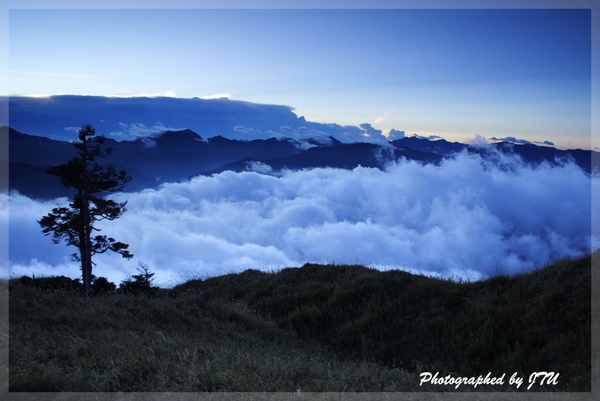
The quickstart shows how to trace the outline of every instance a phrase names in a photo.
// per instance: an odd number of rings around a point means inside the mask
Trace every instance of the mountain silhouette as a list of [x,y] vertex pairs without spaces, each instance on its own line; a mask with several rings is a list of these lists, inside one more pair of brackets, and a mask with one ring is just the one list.
[[[248,158],[265,159],[295,155],[314,144],[289,138],[246,141],[232,140],[218,136],[207,140],[191,130],[169,131],[156,138],[147,137],[129,141],[116,141],[107,137],[104,144],[113,149],[112,153],[100,162],[114,165],[119,169],[124,169],[134,178],[126,185],[126,190],[135,191],[147,188],[155,188],[163,183],[184,180],[192,176],[216,169],[225,164]],[[68,142],[24,134],[7,127],[1,127],[0,135],[9,135],[9,184],[11,189],[36,198],[49,198],[59,196],[68,196],[73,192],[61,186],[57,178],[46,174],[47,168],[64,163],[76,155],[75,148]]]
[[[117,141],[106,137],[106,146],[113,148],[112,153],[102,161],[127,171],[134,178],[126,185],[125,191],[137,191],[147,188],[156,188],[162,183],[186,180],[201,174],[207,175],[220,173],[229,170],[239,172],[246,171],[271,172],[327,167],[345,169],[352,169],[359,166],[384,169],[390,163],[401,159],[412,160],[429,164],[438,164],[444,159],[464,150],[492,160],[494,150],[504,154],[516,154],[529,164],[556,164],[572,161],[589,174],[598,163],[599,156],[597,152],[581,150],[562,150],[544,146],[511,144],[503,142],[484,147],[477,147],[440,140],[430,140],[419,138],[405,138],[391,142],[386,145],[360,142],[356,143],[343,143],[332,137],[323,137],[300,140],[289,138],[275,138],[244,141],[217,136],[206,139],[190,129],[178,131],[168,131],[157,137],[144,137],[129,141]],[[75,149],[71,143],[22,133],[5,126],[0,128],[0,135],[9,135],[9,188],[34,198],[52,198],[72,195],[72,190],[62,187],[57,178],[46,173],[48,168],[64,163],[76,155]]]

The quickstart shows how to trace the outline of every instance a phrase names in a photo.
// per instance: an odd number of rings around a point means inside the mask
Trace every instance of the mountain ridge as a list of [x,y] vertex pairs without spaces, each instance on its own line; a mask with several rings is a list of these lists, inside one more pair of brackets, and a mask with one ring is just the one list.
[[[272,137],[267,139],[237,140],[218,135],[207,139],[190,129],[175,131],[168,130],[161,134],[122,141],[106,138],[106,144],[114,150],[103,162],[126,170],[133,178],[126,191],[137,191],[147,188],[156,188],[162,183],[186,180],[199,175],[212,175],[228,170],[239,172],[248,171],[276,173],[282,170],[292,170],[327,167],[345,169],[352,169],[359,166],[384,169],[389,163],[403,159],[428,164],[439,164],[445,159],[464,151],[490,159],[489,152],[517,155],[529,164],[547,163],[553,165],[573,161],[589,175],[598,164],[599,152],[579,150],[562,150],[544,146],[511,144],[502,142],[483,147],[442,140],[431,140],[413,137],[399,139],[385,144],[363,142],[345,143],[332,136],[303,139]],[[12,128],[5,126],[0,128],[0,135],[9,135],[9,189],[37,198],[48,198],[71,195],[70,190],[60,187],[57,180],[49,179],[45,172],[49,167],[64,163],[76,155],[75,150],[69,142],[22,133]]]

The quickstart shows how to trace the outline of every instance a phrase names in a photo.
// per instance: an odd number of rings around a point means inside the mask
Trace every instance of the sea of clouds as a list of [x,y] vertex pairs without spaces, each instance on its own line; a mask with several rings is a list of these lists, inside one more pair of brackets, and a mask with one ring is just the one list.
[[[187,182],[166,184],[159,189],[112,195],[116,201],[127,201],[127,211],[120,219],[98,225],[103,233],[129,244],[135,259],[126,260],[115,254],[96,255],[94,273],[117,283],[135,272],[141,262],[156,274],[156,283],[167,286],[193,278],[202,278],[252,269],[268,271],[300,266],[306,262],[367,265],[381,269],[401,269],[413,272],[474,280],[499,274],[515,274],[538,268],[559,258],[579,256],[599,246],[598,221],[592,221],[592,209],[600,210],[600,205],[593,193],[598,194],[600,178],[587,175],[574,164],[525,166],[518,159],[499,155],[493,161],[464,153],[437,166],[408,161],[393,162],[385,170],[358,167],[353,170],[322,168],[273,174],[224,172],[218,175],[197,177]],[[15,193],[0,196],[0,219],[8,219],[10,276],[63,274],[72,277],[80,277],[79,265],[68,258],[76,249],[62,244],[56,245],[42,233],[37,221],[54,207],[67,204],[68,200],[39,201]]]

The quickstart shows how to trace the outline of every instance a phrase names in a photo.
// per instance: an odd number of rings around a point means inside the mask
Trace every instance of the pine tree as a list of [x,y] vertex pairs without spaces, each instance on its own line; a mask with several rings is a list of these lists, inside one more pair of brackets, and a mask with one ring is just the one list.
[[144,263],[139,262],[139,268],[137,269],[140,274],[129,277],[121,282],[119,289],[127,293],[136,294],[140,294],[153,295],[158,288],[152,285],[154,273],[150,271],[148,267]]
[[120,203],[105,198],[107,194],[122,191],[126,183],[132,180],[125,171],[117,172],[113,165],[103,166],[96,162],[97,158],[108,156],[113,150],[104,145],[105,138],[101,136],[95,136],[95,129],[90,125],[85,125],[79,130],[78,141],[73,141],[73,145],[78,151],[78,155],[66,163],[49,169],[48,173],[59,177],[61,184],[68,188],[73,188],[77,190],[68,207],[58,207],[38,222],[41,226],[45,235],[52,235],[54,244],[64,240],[68,244],[78,248],[79,252],[72,255],[73,259],[80,262],[85,293],[89,294],[92,290],[92,256],[109,250],[120,254],[128,259],[134,256],[127,250],[129,245],[103,235],[92,235],[101,230],[93,226],[95,222],[103,220],[114,220],[120,217],[125,210],[126,202]]

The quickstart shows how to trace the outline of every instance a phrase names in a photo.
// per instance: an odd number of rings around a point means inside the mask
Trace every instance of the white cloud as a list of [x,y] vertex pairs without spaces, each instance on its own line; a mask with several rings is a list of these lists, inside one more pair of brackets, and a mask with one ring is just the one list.
[[[166,126],[160,122],[156,122],[153,126],[147,126],[142,123],[127,123],[119,122],[119,131],[114,131],[109,133],[108,136],[124,140],[130,140],[140,138],[147,138],[150,140],[144,140],[145,146],[150,147],[155,146],[155,144],[149,137],[153,137],[158,136],[167,131],[176,131],[185,129],[183,128],[175,128]],[[72,130],[72,127],[67,128]]]
[[377,124],[381,123],[389,116],[397,112],[398,111],[391,111],[377,117],[373,122],[373,124]]
[[[241,173],[227,172],[209,177],[201,176],[188,182],[167,184],[156,190],[114,195],[117,200],[128,200],[127,211],[120,219],[101,226],[103,232],[129,244],[135,258],[132,262],[110,254],[96,256],[96,274],[118,282],[137,270],[136,258],[156,271],[158,282],[177,282],[177,277],[208,276],[237,272],[250,268],[265,270],[301,265],[306,262],[331,263],[359,263],[384,269],[395,268],[473,278],[503,273],[512,274],[538,267],[562,256],[575,256],[589,249],[593,238],[600,238],[599,232],[591,233],[591,179],[574,165],[525,167],[515,159],[500,160],[501,169],[472,155],[462,154],[437,166],[407,162],[390,165],[386,171],[360,167],[353,170],[319,169],[283,172],[277,176],[248,172]],[[38,268],[48,274],[54,265],[54,273],[78,272],[76,264],[67,261],[74,249],[52,244],[49,238],[43,236],[36,222],[58,202],[39,202],[13,194],[10,205],[10,256],[12,273],[20,275]],[[600,177],[593,179],[594,190],[598,190]]]
[[438,135],[436,135],[422,136],[417,134],[413,134],[412,137],[415,137],[419,139],[431,140],[442,139],[442,137]]
[[386,134],[385,134],[388,141],[392,141],[404,138],[405,136],[405,131],[395,130],[397,129],[392,129]]
[[363,136],[369,140],[370,141],[384,141],[388,139],[382,135],[382,131],[374,128],[370,124],[366,123],[362,123],[364,124],[360,124],[360,128],[364,131]]
[[490,143],[486,138],[480,135],[476,135],[475,137],[467,141],[467,143],[473,146],[480,147],[489,147]]
[[253,171],[259,173],[266,174],[270,174],[274,173],[272,167],[262,162],[258,161],[251,161],[247,162],[247,171]]
[[517,138],[510,136],[508,136],[503,138],[491,137],[490,139],[494,141],[501,142],[508,142],[516,144],[532,144],[534,143],[549,146],[555,146],[553,142],[547,140],[543,141],[538,141],[532,142],[528,140],[519,138]]

